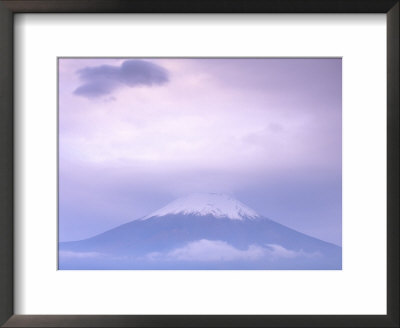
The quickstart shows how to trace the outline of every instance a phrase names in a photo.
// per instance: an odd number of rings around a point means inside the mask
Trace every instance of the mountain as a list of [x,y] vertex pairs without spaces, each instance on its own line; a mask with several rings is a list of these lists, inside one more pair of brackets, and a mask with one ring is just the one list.
[[132,221],[88,239],[72,242],[59,243],[59,269],[297,269],[341,269],[342,251],[340,247],[301,233],[262,216],[231,196],[223,194],[194,194],[176,200],[162,208],[140,219]]
[[186,215],[205,216],[210,215],[216,218],[227,218],[237,220],[252,219],[260,217],[256,212],[239,201],[228,195],[216,193],[198,193],[177,199],[166,206],[145,217],[144,219],[148,219],[154,217],[160,217],[170,215]]

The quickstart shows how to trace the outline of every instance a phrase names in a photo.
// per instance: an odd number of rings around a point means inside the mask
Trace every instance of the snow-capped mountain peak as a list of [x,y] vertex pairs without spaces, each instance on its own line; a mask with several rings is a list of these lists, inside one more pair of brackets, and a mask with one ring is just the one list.
[[144,220],[155,216],[160,217],[168,215],[175,215],[179,214],[184,215],[191,215],[202,216],[211,215],[217,218],[227,218],[237,220],[250,219],[254,219],[260,216],[253,210],[239,201],[226,194],[214,193],[197,193],[184,197],[180,198],[170,203],[164,207],[143,218]]

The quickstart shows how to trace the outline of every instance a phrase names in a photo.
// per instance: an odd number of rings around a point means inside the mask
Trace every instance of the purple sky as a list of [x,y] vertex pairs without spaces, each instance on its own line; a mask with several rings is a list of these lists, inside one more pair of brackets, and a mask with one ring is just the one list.
[[194,192],[229,192],[262,215],[312,236],[341,245],[341,59],[79,59],[66,59],[59,59],[59,225],[60,241],[83,239],[148,214],[178,197]]

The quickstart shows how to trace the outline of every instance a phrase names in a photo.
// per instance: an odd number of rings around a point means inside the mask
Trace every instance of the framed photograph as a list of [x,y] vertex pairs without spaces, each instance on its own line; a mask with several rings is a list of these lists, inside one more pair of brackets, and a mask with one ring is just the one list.
[[231,2],[87,1],[0,1],[1,124],[0,323],[5,327],[106,327],[170,326],[361,327],[399,327],[399,288],[398,284],[399,244],[399,1],[297,1]]

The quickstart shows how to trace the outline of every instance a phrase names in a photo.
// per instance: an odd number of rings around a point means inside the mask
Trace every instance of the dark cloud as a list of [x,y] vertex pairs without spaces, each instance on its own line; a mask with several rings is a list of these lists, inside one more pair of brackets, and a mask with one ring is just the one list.
[[147,61],[139,60],[126,60],[119,66],[104,65],[92,67],[87,67],[78,71],[79,76],[83,83],[74,92],[74,94],[90,98],[94,98],[109,94],[116,89],[124,87],[146,86],[161,85],[168,82],[168,71],[159,65]]

